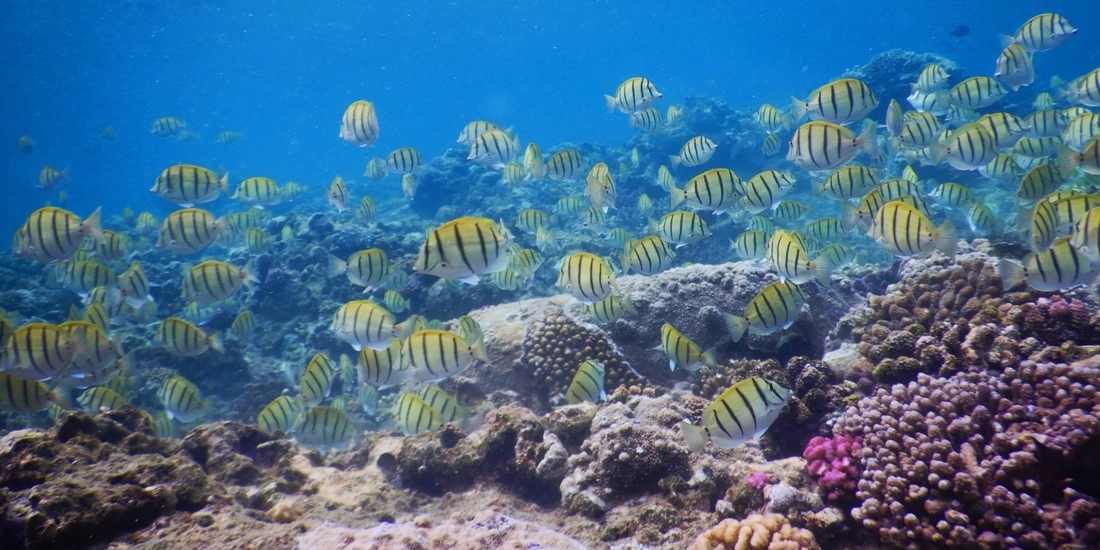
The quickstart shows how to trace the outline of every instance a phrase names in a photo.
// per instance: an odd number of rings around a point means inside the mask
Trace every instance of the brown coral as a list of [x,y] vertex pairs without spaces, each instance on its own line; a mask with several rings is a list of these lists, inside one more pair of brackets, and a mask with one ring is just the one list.
[[694,541],[689,550],[783,550],[819,549],[811,531],[793,527],[783,515],[771,513],[762,515],[754,514],[742,520],[726,519],[704,532]]

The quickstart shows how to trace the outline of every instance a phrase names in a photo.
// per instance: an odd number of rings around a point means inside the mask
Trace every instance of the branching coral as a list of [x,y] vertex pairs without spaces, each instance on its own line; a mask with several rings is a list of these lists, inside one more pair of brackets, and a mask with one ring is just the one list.
[[742,520],[726,519],[704,532],[694,541],[689,550],[786,550],[815,549],[819,548],[811,531],[792,526],[785,517],[779,514],[754,514]]

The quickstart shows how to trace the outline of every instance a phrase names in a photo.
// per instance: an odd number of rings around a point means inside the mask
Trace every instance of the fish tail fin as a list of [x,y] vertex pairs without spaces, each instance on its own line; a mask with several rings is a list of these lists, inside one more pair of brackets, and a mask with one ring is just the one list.
[[207,338],[207,343],[209,347],[219,353],[224,353],[224,339],[222,334],[219,332],[215,333]]
[[618,100],[615,97],[605,94],[605,99],[609,112],[613,112],[617,108],[619,104]]
[[655,220],[649,219],[647,225],[647,229],[649,234],[657,235],[658,225]]
[[469,346],[473,357],[486,363],[489,364],[490,360],[485,349],[484,339],[479,339]]
[[701,428],[694,426],[686,421],[680,421],[679,426],[682,435],[687,446],[692,452],[701,453],[705,448],[707,439],[705,431]]
[[670,155],[669,158],[673,168],[677,167],[681,164],[681,160],[680,156],[676,155]]
[[72,399],[72,389],[63,385],[59,385],[52,390],[48,395],[49,400],[55,403],[60,407],[65,410],[76,408]]
[[801,120],[807,113],[809,109],[809,103],[792,96],[793,116],[795,122]]
[[253,264],[253,260],[251,258],[246,264],[244,268],[240,272],[241,276],[244,281],[252,283],[259,283],[260,281],[255,272],[256,269]]
[[716,350],[712,348],[702,353],[701,358],[703,364],[712,369],[717,369],[717,361]]
[[958,242],[958,232],[951,220],[947,220],[933,232],[933,236],[936,240],[936,247],[948,257],[953,257],[956,253]]
[[1002,259],[998,262],[997,271],[1002,279],[1003,289],[1006,291],[1016,286],[1024,281],[1026,275],[1022,264],[1013,260]]
[[1065,178],[1072,174],[1082,162],[1084,155],[1073,150],[1063,145],[1058,145],[1057,161],[1056,165],[1061,176]]
[[330,254],[328,258],[328,268],[327,273],[329,277],[335,277],[344,274],[348,268],[348,263],[340,258]]
[[843,201],[841,204],[841,216],[842,226],[846,234],[848,232],[858,223],[860,215],[858,208],[857,208],[847,201]]
[[228,235],[231,231],[231,223],[229,220],[228,216],[222,216],[216,220],[214,224],[215,230],[218,234]]
[[824,180],[816,179],[811,180],[812,192],[815,197],[819,197],[823,195],[825,190],[824,185]]
[[1016,42],[1016,40],[1014,36],[1003,34],[1000,35],[1000,40],[1002,48],[1006,48]]
[[[827,287],[831,285],[832,266],[827,257],[823,255],[822,256],[812,261],[810,265],[818,282]],[[952,225],[952,230],[954,229]]]
[[228,171],[218,180],[218,184],[221,191],[227,195],[229,195],[229,191],[227,183],[228,181]]
[[669,189],[670,195],[670,209],[674,209],[685,200],[686,194],[684,190],[679,189],[672,184]]
[[632,264],[628,255],[626,252],[620,253],[620,260],[622,267],[623,271],[623,275],[628,275],[632,267]]
[[1019,206],[1017,210],[1017,222],[1016,231],[1022,236],[1026,237],[1029,232],[1030,234],[1031,226],[1031,222],[1033,217],[1034,209],[1021,206]]
[[103,207],[97,207],[95,211],[80,224],[85,234],[94,241],[98,243],[104,243],[105,236],[100,224],[101,208]]
[[745,318],[723,313],[723,317],[727,329],[734,343],[739,342],[744,335],[748,328],[748,320]]
[[878,150],[877,131],[877,127],[872,124],[859,136],[856,139],[856,146],[873,158],[876,156]]
[[942,144],[937,141],[933,141],[926,149],[928,150],[928,158],[931,162],[933,166],[937,166],[945,159],[947,152],[946,148]]
[[407,320],[401,323],[394,325],[394,337],[400,340],[404,340],[414,333],[417,317],[415,316],[410,316]]

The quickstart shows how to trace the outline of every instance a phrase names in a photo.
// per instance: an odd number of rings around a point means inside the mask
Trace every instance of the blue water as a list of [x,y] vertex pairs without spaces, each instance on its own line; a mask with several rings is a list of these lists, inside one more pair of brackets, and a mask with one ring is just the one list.
[[[1037,85],[1055,74],[1071,79],[1100,65],[1100,5],[1093,1],[1062,2],[1017,0],[944,5],[936,2],[497,2],[353,2],[183,1],[74,2],[7,0],[0,6],[0,47],[6,54],[0,69],[0,166],[5,192],[0,236],[8,235],[48,197],[35,185],[41,166],[68,167],[70,178],[59,187],[68,191],[70,209],[82,216],[102,204],[106,215],[117,214],[125,203],[163,216],[176,207],[147,192],[158,172],[173,163],[186,162],[229,169],[232,186],[245,177],[260,175],[322,187],[336,174],[358,180],[368,159],[402,146],[415,146],[429,159],[451,146],[465,122],[484,117],[515,128],[523,141],[537,140],[546,152],[560,142],[599,142],[618,147],[633,135],[622,114],[608,114],[602,97],[629,76],[643,75],[655,81],[664,95],[661,110],[693,93],[718,97],[741,109],[755,109],[761,102],[786,103],[885,50],[896,48],[946,55],[972,74],[991,74],[1000,48],[998,34],[1011,33],[1030,16],[1049,10],[1063,14],[1081,31],[1061,48],[1036,55]],[[337,138],[341,113],[355,99],[371,99],[380,114],[381,138],[373,149],[356,149]],[[181,118],[202,137],[187,144],[149,134],[152,120],[169,114]],[[222,130],[242,131],[246,137],[228,148],[213,144]],[[23,133],[36,139],[35,151],[27,156],[14,146]],[[947,34],[960,23],[971,27],[970,35],[957,39]],[[114,142],[97,137],[105,124],[117,130]],[[397,177],[383,184],[397,193]]]

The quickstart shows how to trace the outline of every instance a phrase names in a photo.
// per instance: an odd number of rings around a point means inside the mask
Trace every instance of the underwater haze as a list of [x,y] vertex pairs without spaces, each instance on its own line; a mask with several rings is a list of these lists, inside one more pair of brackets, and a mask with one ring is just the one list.
[[[234,177],[258,175],[319,185],[336,174],[357,175],[368,154],[335,140],[342,110],[355,99],[368,98],[383,112],[381,151],[412,145],[431,158],[453,144],[456,133],[469,120],[483,118],[514,127],[521,138],[541,143],[588,142],[618,145],[629,139],[633,130],[605,109],[601,98],[629,76],[644,75],[658,83],[665,97],[713,96],[743,110],[762,102],[785,103],[890,48],[943,54],[957,62],[969,74],[991,72],[999,49],[998,36],[1018,28],[1023,14],[1058,9],[1072,22],[1098,16],[1098,8],[1090,2],[1022,1],[941,5],[931,2],[681,2],[351,2],[173,1],[73,2],[12,0],[0,6],[1,46],[12,55],[0,66],[0,123],[8,143],[27,133],[36,139],[36,155],[26,158],[13,147],[2,148],[0,166],[12,195],[4,206],[21,212],[43,202],[35,177],[43,164],[69,169],[71,208],[83,213],[101,204],[113,214],[125,203],[166,215],[168,207],[141,193],[167,164],[201,160],[200,164],[225,167]],[[1038,76],[1083,74],[1098,60],[1096,32],[1085,27]],[[183,119],[203,138],[183,145],[149,134],[152,119],[171,115]],[[233,148],[217,148],[212,139],[225,129],[243,131],[247,137]],[[0,233],[13,233],[22,216],[0,219]],[[117,130],[118,140],[104,143],[97,135],[105,124]],[[957,39],[948,33],[964,23],[972,32]]]

